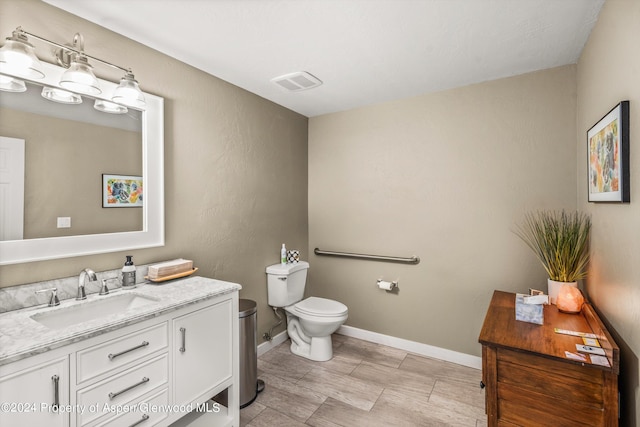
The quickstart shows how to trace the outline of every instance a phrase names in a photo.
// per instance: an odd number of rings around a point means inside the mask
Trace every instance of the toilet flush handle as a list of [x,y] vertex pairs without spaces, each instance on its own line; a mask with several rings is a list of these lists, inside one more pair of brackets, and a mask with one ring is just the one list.
[[278,280],[285,281],[288,279],[285,277],[278,277]]

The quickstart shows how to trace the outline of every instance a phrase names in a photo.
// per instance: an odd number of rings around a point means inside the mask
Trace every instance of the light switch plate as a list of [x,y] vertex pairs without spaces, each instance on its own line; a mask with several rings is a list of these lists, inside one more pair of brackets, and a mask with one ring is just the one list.
[[71,226],[71,218],[69,217],[58,217],[57,220],[57,228],[70,228]]

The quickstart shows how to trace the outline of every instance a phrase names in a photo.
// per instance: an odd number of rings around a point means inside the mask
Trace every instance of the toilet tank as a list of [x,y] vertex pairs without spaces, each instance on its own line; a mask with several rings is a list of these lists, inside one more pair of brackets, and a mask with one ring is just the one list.
[[296,303],[302,300],[306,283],[307,272],[309,265],[307,262],[301,261],[297,263],[285,264],[277,264],[266,267],[268,291],[268,305],[275,307],[285,307]]

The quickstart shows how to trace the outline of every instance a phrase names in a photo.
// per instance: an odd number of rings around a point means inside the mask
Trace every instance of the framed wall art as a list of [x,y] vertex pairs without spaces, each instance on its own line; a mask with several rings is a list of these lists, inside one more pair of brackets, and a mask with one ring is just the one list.
[[587,131],[588,175],[588,202],[619,202],[626,203],[630,202],[629,139],[629,101],[622,101],[616,106],[591,128]]
[[143,207],[143,178],[139,176],[116,175],[110,174],[102,174],[102,193],[103,195],[102,208],[127,207]]

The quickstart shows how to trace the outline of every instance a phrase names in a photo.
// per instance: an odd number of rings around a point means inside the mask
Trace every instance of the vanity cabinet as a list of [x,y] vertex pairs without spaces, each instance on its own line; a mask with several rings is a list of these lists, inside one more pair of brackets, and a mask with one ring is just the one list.
[[232,308],[231,301],[226,301],[182,316],[173,321],[174,341],[174,402],[179,405],[185,404],[203,397],[211,397],[218,393],[214,389],[215,385],[222,384],[232,378],[232,363],[231,354],[223,349],[232,347]]
[[159,392],[153,393],[148,397],[140,402],[140,405],[147,410],[141,412],[128,412],[120,414],[104,422],[97,424],[96,427],[123,427],[127,426],[131,427],[136,426],[144,427],[160,425],[164,425],[163,422],[168,416],[167,411],[158,411],[148,410],[149,408],[160,407],[167,407],[169,400],[168,396],[169,392],[167,389],[163,389]]
[[69,412],[55,412],[55,404],[65,407],[69,406],[69,364],[68,355],[53,358],[45,357],[35,357],[9,365],[0,367],[0,403],[2,407],[0,411],[0,426],[36,426],[61,427],[69,425]]
[[118,409],[127,410],[134,407],[134,401],[149,392],[163,386],[166,390],[168,382],[169,366],[167,354],[163,354],[152,359],[135,365],[125,371],[78,390],[76,394],[76,402],[79,408],[88,408],[83,412],[77,411],[78,425],[83,426],[103,416],[109,417],[118,414]]
[[142,329],[118,338],[108,338],[102,343],[90,346],[81,350],[76,353],[76,362],[77,382],[82,383],[101,375],[116,370],[133,362],[138,361],[158,351],[166,351],[168,347],[168,329],[167,322],[163,322],[148,328]]
[[[189,425],[188,421],[204,417],[208,426],[230,427],[239,425],[238,295],[236,291],[186,305],[146,320],[88,338],[63,347],[17,361],[0,367],[0,401],[24,410],[13,412],[0,411],[0,426],[33,427],[84,427],[141,425],[146,426]],[[215,406],[214,410],[205,410],[205,403],[226,388],[229,396],[229,408]],[[53,376],[57,376],[58,403],[68,409],[61,413],[48,410],[56,399]],[[26,404],[34,405],[37,410],[27,414]]]
[[[618,425],[618,397],[619,349],[591,306],[586,302],[580,314],[567,314],[558,311],[555,305],[544,305],[544,325],[539,325],[515,320],[515,294],[495,290],[479,338],[482,348],[482,380],[485,386],[485,397],[488,426],[525,426],[534,424],[538,426],[601,426],[614,427]],[[582,361],[572,360],[566,357],[565,351],[576,353],[576,344],[584,344],[581,337],[557,333],[556,329],[595,334],[606,355],[606,366],[594,364],[588,356]]]

